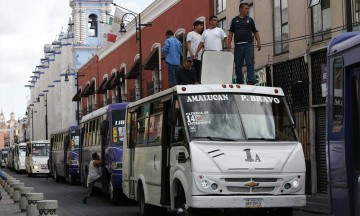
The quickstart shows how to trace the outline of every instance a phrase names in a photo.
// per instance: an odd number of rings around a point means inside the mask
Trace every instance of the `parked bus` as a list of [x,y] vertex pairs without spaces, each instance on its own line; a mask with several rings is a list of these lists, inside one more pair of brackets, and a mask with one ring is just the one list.
[[14,146],[11,146],[7,147],[8,156],[7,161],[7,168],[11,170],[14,170]]
[[108,105],[84,116],[81,120],[82,160],[81,166],[82,176],[84,176],[83,183],[86,184],[89,167],[89,163],[92,159],[92,154],[96,152],[100,155],[101,159],[105,163],[102,167],[102,181],[95,184],[95,186],[102,189],[102,191],[110,195],[110,200],[114,203],[119,203],[124,196],[123,196],[121,184],[122,184],[122,152],[124,135],[125,115],[126,103],[117,103]]
[[201,85],[179,85],[129,104],[127,108],[126,121],[126,132],[123,157],[123,191],[127,197],[139,201],[140,215],[154,215],[154,209],[161,210],[165,207],[192,215],[204,208],[219,209],[236,208],[262,212],[269,211],[276,215],[292,215],[292,208],[306,205],[305,186],[305,163],[302,145],[298,140],[293,119],[281,88],[252,86],[248,85],[203,84]]
[[0,151],[0,164],[3,169],[6,165],[7,164],[8,152],[6,148],[2,148]]
[[68,180],[67,181],[71,184],[75,184],[76,180],[80,178],[79,165],[79,126],[72,126],[55,132],[50,135],[50,145],[49,166],[50,172],[54,178],[57,183],[61,178]]
[[25,164],[26,148],[26,143],[18,143],[20,144],[15,144],[14,149],[14,170],[17,172],[15,173],[19,173],[26,170],[25,168]]
[[38,141],[31,141],[27,142],[26,149],[26,156],[25,160],[26,170],[28,174],[29,177],[33,177],[37,175],[38,174],[49,174],[48,164],[49,154],[49,141],[47,140],[40,140]]
[[332,215],[339,216],[356,216],[360,215],[360,32],[348,32],[340,35],[331,40],[328,47],[327,72],[328,70],[327,81],[328,92],[327,95],[327,150],[328,170],[329,192]]

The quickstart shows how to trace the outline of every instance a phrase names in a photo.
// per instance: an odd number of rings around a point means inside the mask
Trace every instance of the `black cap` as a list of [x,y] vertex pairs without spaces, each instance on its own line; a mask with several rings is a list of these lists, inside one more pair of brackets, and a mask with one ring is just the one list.
[[198,25],[201,25],[202,24],[203,26],[204,22],[200,20],[195,20],[193,24],[194,27]]

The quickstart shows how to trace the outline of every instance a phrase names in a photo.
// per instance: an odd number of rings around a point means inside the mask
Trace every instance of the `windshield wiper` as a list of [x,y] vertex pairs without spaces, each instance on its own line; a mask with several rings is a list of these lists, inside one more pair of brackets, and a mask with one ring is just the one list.
[[213,141],[237,141],[234,139],[221,137],[217,137],[207,136],[205,137],[193,137],[193,139],[207,139]]
[[255,140],[270,141],[278,141],[278,139],[268,138],[248,138],[248,140]]

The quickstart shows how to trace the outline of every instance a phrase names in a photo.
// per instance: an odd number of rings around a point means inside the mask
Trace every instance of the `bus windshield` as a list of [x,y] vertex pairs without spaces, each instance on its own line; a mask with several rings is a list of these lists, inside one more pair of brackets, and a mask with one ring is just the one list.
[[70,146],[71,144],[71,150],[77,152],[79,151],[79,137],[78,135],[74,133],[75,134],[71,134],[71,138],[70,143],[71,141]]
[[190,135],[190,140],[197,139],[203,139],[225,141],[257,140],[274,141],[295,141],[296,139],[294,128],[294,123],[292,119],[284,97],[278,96],[251,94],[247,94],[243,93],[239,94],[218,93],[216,94],[205,94],[179,95],[183,112],[184,120],[184,124]]
[[8,152],[6,151],[2,151],[2,157],[3,159],[7,158],[8,154]]
[[44,143],[33,143],[32,146],[32,155],[35,156],[48,156],[48,144]]
[[21,156],[25,157],[26,155],[26,146],[22,146],[20,147],[19,148],[19,156]]
[[112,110],[111,127],[111,131],[110,131],[112,143],[115,145],[122,145],[124,140],[125,130],[125,110],[114,110],[113,112]]

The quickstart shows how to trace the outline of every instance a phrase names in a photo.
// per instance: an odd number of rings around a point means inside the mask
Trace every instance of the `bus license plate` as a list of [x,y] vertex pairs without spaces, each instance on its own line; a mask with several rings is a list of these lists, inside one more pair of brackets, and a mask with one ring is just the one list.
[[245,208],[261,208],[263,205],[263,200],[261,199],[245,199]]

